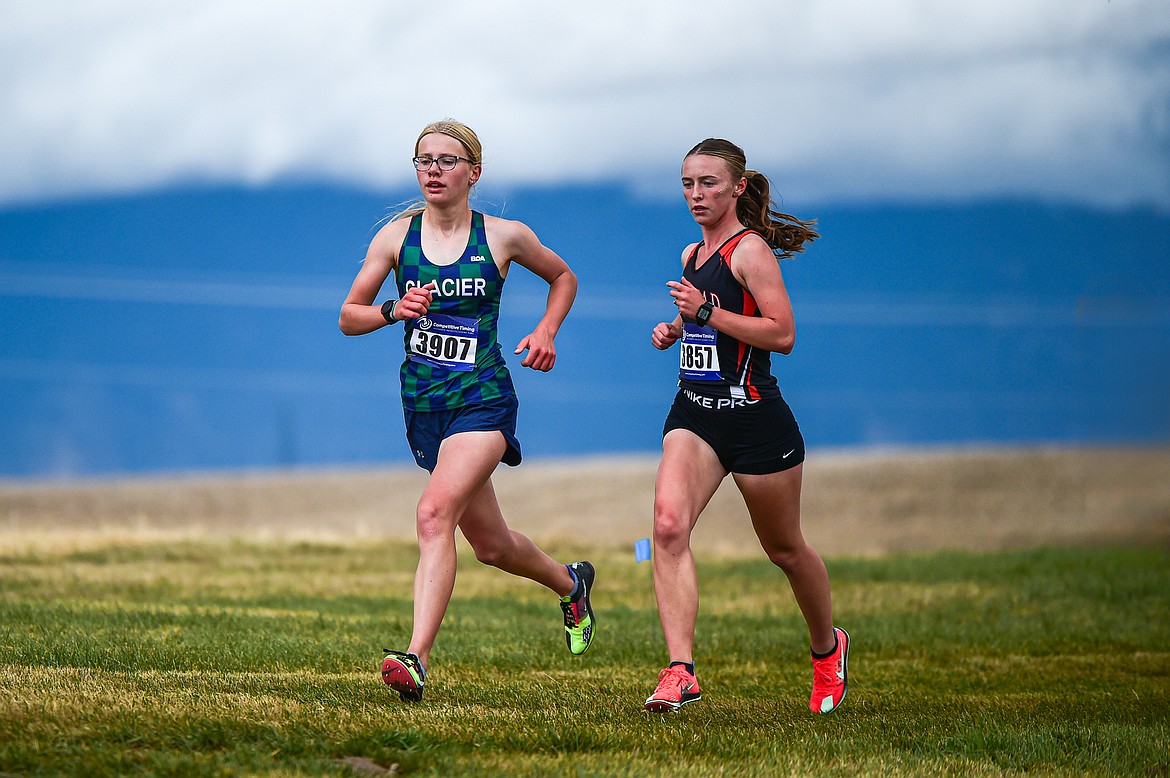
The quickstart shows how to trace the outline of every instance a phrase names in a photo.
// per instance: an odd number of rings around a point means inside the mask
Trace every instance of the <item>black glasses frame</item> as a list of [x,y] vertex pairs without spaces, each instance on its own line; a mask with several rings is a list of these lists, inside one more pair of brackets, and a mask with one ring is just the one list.
[[449,171],[454,170],[459,161],[464,161],[470,164],[474,164],[472,160],[464,157],[452,155],[441,155],[437,157],[428,157],[420,156],[412,158],[412,162],[416,170],[420,172],[429,171],[434,164],[438,164],[439,171]]

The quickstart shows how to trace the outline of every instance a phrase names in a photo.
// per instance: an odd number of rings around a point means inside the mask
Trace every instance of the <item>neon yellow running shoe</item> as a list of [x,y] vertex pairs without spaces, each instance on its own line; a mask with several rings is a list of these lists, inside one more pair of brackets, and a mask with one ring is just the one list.
[[579,585],[576,597],[561,597],[561,607],[563,612],[567,646],[572,654],[581,655],[590,647],[594,633],[595,619],[590,600],[595,577],[594,567],[587,560],[568,565],[577,578]]

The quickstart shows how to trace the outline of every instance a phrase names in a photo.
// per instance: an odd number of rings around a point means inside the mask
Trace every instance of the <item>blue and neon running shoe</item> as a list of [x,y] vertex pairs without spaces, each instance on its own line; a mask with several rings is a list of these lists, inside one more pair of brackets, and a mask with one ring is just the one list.
[[595,577],[594,567],[587,561],[572,563],[569,567],[577,577],[578,584],[576,596],[561,597],[561,607],[563,612],[567,646],[572,654],[581,655],[590,647],[594,633],[595,619],[590,600]]

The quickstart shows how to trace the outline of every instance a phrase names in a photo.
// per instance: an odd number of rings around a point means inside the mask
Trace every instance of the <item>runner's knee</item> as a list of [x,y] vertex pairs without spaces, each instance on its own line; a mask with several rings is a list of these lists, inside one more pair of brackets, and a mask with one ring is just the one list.
[[418,504],[416,511],[416,532],[420,542],[445,538],[453,534],[454,523],[448,511],[444,510],[441,502],[428,500],[425,495]]
[[499,567],[507,559],[510,548],[510,544],[506,542],[504,538],[490,538],[470,540],[476,559],[482,564],[495,567]]
[[690,517],[676,504],[665,501],[656,501],[654,515],[654,535],[655,545],[662,548],[671,548],[689,545],[691,526]]
[[795,572],[814,552],[803,540],[797,543],[789,545],[776,545],[764,548],[770,561],[786,573]]

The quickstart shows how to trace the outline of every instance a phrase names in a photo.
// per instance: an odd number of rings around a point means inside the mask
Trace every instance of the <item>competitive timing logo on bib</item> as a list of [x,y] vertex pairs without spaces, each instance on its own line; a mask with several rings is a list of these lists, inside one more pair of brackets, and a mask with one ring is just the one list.
[[415,327],[426,332],[435,327],[441,328],[442,334],[464,334],[474,336],[478,334],[478,326],[474,319],[468,319],[438,314],[420,317],[416,322]]

